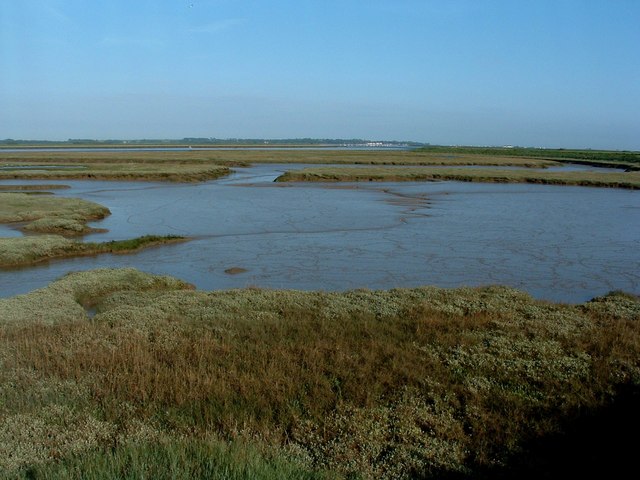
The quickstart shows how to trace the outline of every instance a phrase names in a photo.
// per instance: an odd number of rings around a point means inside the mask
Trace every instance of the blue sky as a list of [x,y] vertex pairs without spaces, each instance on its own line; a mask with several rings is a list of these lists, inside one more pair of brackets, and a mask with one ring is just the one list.
[[640,149],[640,0],[326,0],[310,1],[170,0],[0,0],[0,138],[43,139],[89,138],[106,139],[207,137],[226,138],[353,138],[410,140],[442,144],[455,144]]

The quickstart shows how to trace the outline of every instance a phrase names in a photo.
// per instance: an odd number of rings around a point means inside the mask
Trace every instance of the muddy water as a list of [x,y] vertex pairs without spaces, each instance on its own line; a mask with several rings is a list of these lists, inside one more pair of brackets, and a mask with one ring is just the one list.
[[[276,288],[339,290],[358,288],[390,288],[433,284],[441,286],[504,284],[523,289],[538,298],[579,303],[616,288],[640,294],[640,192],[611,189],[533,185],[478,184],[451,182],[347,184],[274,184],[272,180],[283,171],[304,166],[264,165],[236,171],[230,178],[194,185],[125,182],[64,181],[73,188],[55,194],[80,197],[106,205],[113,215],[93,225],[109,229],[108,233],[86,236],[89,241],[120,239],[147,234],[176,234],[194,237],[191,242],[147,250],[134,255],[106,255],[54,261],[45,265],[0,272],[0,296],[9,296],[39,288],[69,271],[106,267],[132,266],[145,271],[178,276],[205,290],[254,286]],[[234,268],[247,270],[233,275],[224,272]]]

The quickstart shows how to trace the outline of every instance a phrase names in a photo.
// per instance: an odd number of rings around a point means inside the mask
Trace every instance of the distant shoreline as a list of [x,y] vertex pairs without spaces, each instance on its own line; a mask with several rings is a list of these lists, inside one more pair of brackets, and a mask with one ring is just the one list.
[[290,145],[169,145],[120,145],[98,146],[65,146],[61,145],[55,146],[0,146],[0,152],[14,153],[25,152],[109,152],[144,151],[167,152],[210,151],[238,151],[242,150],[253,151],[303,150],[349,150],[372,151],[412,150],[419,147],[403,145],[385,145],[379,146],[357,145],[295,145]]
[[294,138],[290,139],[234,139],[192,138],[179,139],[148,139],[126,140],[114,139],[110,140],[70,139],[65,141],[43,140],[20,140],[8,139],[0,140],[0,149],[14,148],[18,149],[25,148],[128,148],[136,149],[141,148],[220,148],[249,148],[253,147],[268,148],[276,147],[281,148],[309,147],[316,148],[339,147],[403,147],[416,148],[428,146],[427,143],[403,140],[333,139]]

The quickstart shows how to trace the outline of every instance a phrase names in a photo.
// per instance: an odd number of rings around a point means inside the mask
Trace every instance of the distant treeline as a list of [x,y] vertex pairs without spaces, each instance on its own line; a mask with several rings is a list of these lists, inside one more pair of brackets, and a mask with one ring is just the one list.
[[125,140],[112,139],[108,140],[82,139],[69,139],[65,141],[33,140],[22,140],[8,139],[0,140],[0,146],[60,146],[65,147],[82,145],[87,146],[135,146],[158,145],[275,145],[327,145],[331,146],[354,145],[369,145],[376,146],[380,145],[422,147],[424,143],[408,141],[390,141],[358,139],[328,139],[306,138],[276,139],[218,138],[196,137],[188,137],[180,139],[147,139]]
[[436,153],[450,153],[526,157],[553,159],[578,160],[583,160],[590,163],[599,162],[616,162],[632,163],[636,164],[640,163],[640,152],[636,151],[615,151],[583,149],[554,149],[523,147],[470,147],[464,146],[458,147],[425,145],[417,151]]

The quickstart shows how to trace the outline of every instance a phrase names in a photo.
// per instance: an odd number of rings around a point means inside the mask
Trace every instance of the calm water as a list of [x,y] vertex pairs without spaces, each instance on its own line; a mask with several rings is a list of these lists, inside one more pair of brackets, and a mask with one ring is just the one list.
[[[283,171],[304,166],[265,165],[239,170],[229,178],[195,185],[126,182],[60,181],[73,187],[55,195],[81,197],[108,206],[113,215],[93,225],[109,229],[109,233],[86,236],[89,241],[120,239],[147,234],[177,234],[196,237],[187,243],[146,250],[134,255],[106,255],[54,261],[45,265],[0,272],[0,296],[9,296],[39,288],[69,271],[108,267],[132,266],[148,272],[174,275],[206,290],[253,286],[276,288],[339,290],[358,288],[383,288],[431,285],[446,286],[504,284],[523,289],[538,298],[578,303],[617,288],[640,294],[640,192],[600,188],[461,183],[455,182],[338,184],[275,184],[271,181]],[[246,272],[232,276],[223,272],[230,267],[245,267]],[[17,235],[15,231],[0,226],[0,236]]]

